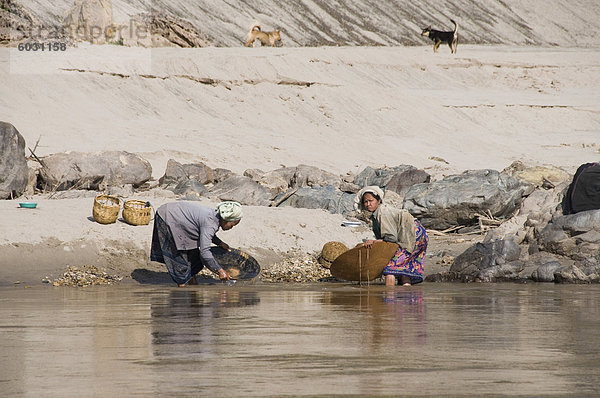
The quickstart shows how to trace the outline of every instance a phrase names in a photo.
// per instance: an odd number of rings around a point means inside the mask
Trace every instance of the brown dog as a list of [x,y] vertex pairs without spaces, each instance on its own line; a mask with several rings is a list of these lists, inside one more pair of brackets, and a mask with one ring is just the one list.
[[455,54],[457,50],[458,40],[458,35],[457,31],[458,27],[457,23],[453,20],[450,21],[454,24],[454,31],[444,31],[432,30],[431,25],[426,28],[422,29],[421,35],[431,38],[434,42],[433,51],[437,53],[439,45],[444,42],[448,44],[451,50],[451,53]]
[[260,24],[254,24],[251,29],[248,33],[246,37],[246,41],[245,46],[248,47],[255,42],[256,38],[260,41],[262,46],[269,44],[273,47],[276,45],[276,42],[281,42],[280,30],[275,30],[268,32],[262,32]]

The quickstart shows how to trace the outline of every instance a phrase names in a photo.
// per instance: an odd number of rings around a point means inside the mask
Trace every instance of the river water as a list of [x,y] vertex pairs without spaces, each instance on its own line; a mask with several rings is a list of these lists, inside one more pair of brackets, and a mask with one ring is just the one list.
[[597,396],[600,392],[600,285],[508,284],[444,284],[426,283],[408,288],[333,284],[293,285],[216,285],[179,288],[167,286],[127,285],[80,288],[56,287],[5,287],[0,289],[0,395],[31,397],[200,396],[231,397],[266,396],[417,396],[479,396],[487,394],[511,396]]

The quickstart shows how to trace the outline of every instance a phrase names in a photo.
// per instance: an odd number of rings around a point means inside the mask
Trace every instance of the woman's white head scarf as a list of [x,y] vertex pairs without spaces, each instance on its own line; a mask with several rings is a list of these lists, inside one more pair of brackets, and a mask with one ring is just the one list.
[[381,200],[383,203],[383,198],[384,194],[383,190],[378,186],[367,186],[363,188],[357,193],[357,194],[354,201],[354,205],[355,209],[361,210],[365,210],[362,201],[363,196],[365,193],[369,193],[377,195]]
[[220,217],[225,221],[231,222],[240,220],[242,217],[242,206],[240,203],[233,201],[227,201],[221,203],[217,206],[217,210]]

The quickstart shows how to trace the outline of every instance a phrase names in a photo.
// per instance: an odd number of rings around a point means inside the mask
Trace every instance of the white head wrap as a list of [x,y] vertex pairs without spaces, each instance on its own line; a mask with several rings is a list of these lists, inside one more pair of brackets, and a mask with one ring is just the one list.
[[228,201],[220,203],[217,207],[217,210],[221,218],[225,221],[239,221],[242,217],[242,206],[240,203],[233,201]]
[[384,194],[383,190],[378,186],[367,186],[363,188],[357,193],[357,194],[354,201],[354,205],[355,209],[361,210],[365,210],[362,202],[362,198],[365,193],[371,193],[377,195],[381,200],[383,203],[383,198]]

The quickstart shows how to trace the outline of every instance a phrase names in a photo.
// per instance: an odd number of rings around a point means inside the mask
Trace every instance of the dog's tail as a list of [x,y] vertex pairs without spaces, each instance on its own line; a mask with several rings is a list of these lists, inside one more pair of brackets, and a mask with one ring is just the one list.
[[254,23],[250,29],[250,31],[256,30],[261,31],[261,27],[259,23]]
[[452,19],[449,20],[454,24],[454,32],[453,30],[454,35],[456,35],[458,28],[458,24]]

